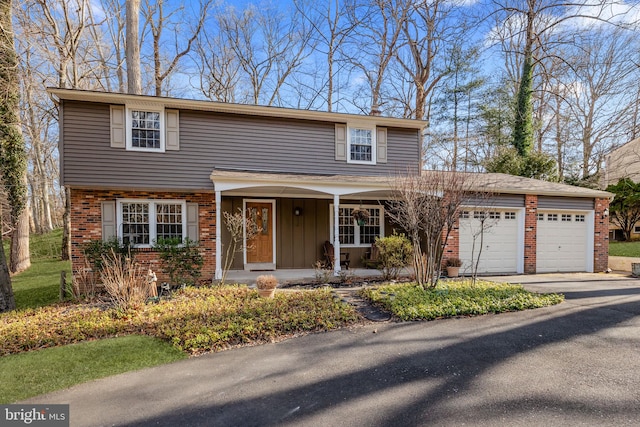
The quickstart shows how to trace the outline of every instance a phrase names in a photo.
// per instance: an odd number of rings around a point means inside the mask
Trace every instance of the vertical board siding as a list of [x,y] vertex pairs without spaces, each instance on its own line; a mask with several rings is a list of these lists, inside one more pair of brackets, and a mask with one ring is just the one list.
[[64,110],[62,155],[63,163],[63,181],[64,185],[129,188],[213,189],[209,176],[214,167],[273,172],[361,175],[387,175],[412,167],[417,168],[420,149],[418,131],[410,129],[388,128],[388,160],[387,164],[369,165],[351,164],[335,160],[335,123],[259,117],[186,110],[181,110],[179,123],[180,149],[163,153],[132,151],[110,147],[110,106],[105,104],[65,101],[61,104]]

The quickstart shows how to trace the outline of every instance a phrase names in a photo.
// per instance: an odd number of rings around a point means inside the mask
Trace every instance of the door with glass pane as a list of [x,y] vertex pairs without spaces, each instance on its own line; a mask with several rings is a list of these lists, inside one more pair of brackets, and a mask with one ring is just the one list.
[[274,242],[273,217],[273,206],[272,202],[246,202],[246,213],[250,218],[253,229],[253,233],[247,233],[247,235],[254,234],[253,238],[247,240],[246,253],[246,260],[248,264],[269,264],[274,262],[273,255]]

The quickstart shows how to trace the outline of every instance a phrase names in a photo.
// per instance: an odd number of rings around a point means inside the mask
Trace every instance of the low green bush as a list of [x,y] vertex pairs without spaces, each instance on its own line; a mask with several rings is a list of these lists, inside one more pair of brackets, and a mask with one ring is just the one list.
[[400,271],[410,263],[413,255],[413,251],[411,243],[407,237],[403,234],[395,234],[381,238],[376,236],[375,244],[379,251],[378,260],[378,269],[382,272],[384,280],[397,279]]
[[162,271],[169,275],[171,284],[180,284],[192,285],[196,284],[201,275],[201,271],[204,264],[204,259],[200,252],[198,242],[186,238],[184,241],[178,238],[176,239],[159,239],[154,245],[154,249],[158,251],[162,266]]
[[159,337],[172,343],[177,348],[191,354],[214,350],[218,350],[245,343],[272,341],[293,334],[333,329],[356,322],[360,317],[352,306],[333,299],[330,291],[326,289],[298,292],[288,291],[278,292],[273,299],[259,298],[257,291],[241,286],[221,286],[210,288],[188,288],[176,293],[172,299],[126,311],[102,307],[92,307],[68,304],[0,314],[0,356],[91,340],[124,335],[139,334]]
[[504,284],[478,281],[474,286],[470,281],[440,281],[436,288],[423,290],[413,283],[381,286],[376,288],[366,288],[361,291],[362,295],[402,320],[430,320],[447,317],[476,315],[514,311],[536,308],[557,304],[564,300],[564,296],[557,294],[538,294],[527,291],[520,285]]

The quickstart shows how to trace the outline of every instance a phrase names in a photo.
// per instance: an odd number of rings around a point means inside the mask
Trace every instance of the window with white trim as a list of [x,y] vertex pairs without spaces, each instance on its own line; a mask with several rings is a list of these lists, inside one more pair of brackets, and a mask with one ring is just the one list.
[[491,211],[487,214],[489,214],[489,219],[500,219],[501,217],[501,213],[497,211]]
[[576,214],[575,217],[575,222],[585,222],[585,215],[583,214]]
[[537,213],[537,220],[540,221],[544,221],[544,214],[542,213]]
[[638,225],[634,226],[633,233],[636,234],[640,234],[640,226],[636,226]]
[[347,138],[347,156],[349,163],[356,163],[375,164],[376,157],[376,127],[351,125],[348,127]]
[[[340,205],[338,218],[339,234],[339,238],[341,246],[346,247],[365,247],[370,245],[375,242],[375,237],[384,237],[384,210],[382,206]],[[353,217],[353,211],[356,209],[368,211],[369,216],[360,223]],[[331,206],[331,240],[333,241],[334,237],[333,214],[333,206]]]
[[186,202],[178,200],[155,200],[127,199],[118,201],[118,234],[124,244],[136,247],[149,247],[159,239],[179,238],[183,241],[186,236]]
[[547,221],[558,221],[558,214],[554,214],[551,213],[547,214]]
[[155,109],[131,107],[127,109],[127,149],[141,151],[156,151],[163,152],[165,149],[164,134],[164,112],[160,109]]
[[504,212],[504,219],[507,220],[515,220],[516,218],[516,212],[508,211],[506,212]]
[[470,218],[470,214],[469,211],[461,211],[460,214],[460,219],[468,219]]
[[572,215],[570,214],[562,214],[561,217],[561,221],[564,222],[571,222],[572,220]]

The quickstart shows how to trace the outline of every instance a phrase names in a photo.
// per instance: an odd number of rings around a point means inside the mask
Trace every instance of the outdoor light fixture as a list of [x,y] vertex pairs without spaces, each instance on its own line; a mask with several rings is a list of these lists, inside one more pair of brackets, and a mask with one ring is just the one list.
[[603,212],[603,217],[605,217],[605,218],[609,216],[609,210],[610,209],[606,208],[605,209]]
[[297,206],[294,210],[294,214],[295,216],[299,216],[302,215],[302,208],[298,207]]

